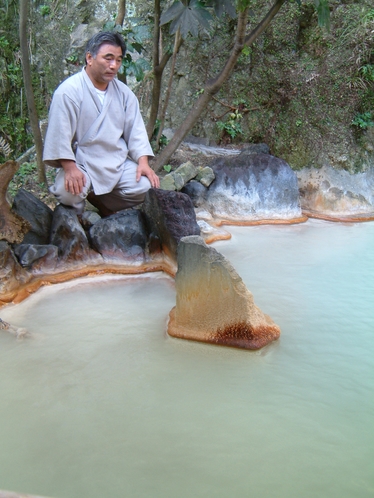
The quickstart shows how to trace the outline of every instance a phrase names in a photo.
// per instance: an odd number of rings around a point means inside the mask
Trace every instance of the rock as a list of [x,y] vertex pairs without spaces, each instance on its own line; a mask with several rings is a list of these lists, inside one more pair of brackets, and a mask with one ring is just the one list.
[[97,222],[90,228],[89,232],[92,246],[103,256],[104,260],[120,260],[133,263],[137,261],[140,265],[145,259],[145,249],[147,241],[147,236],[142,214],[138,209],[126,209]]
[[47,244],[49,240],[50,229],[52,224],[53,212],[49,207],[29,192],[21,188],[17,193],[14,199],[12,207],[13,211],[30,223],[31,228],[25,235],[22,241],[22,244]]
[[[14,247],[14,254],[17,256],[18,260],[22,267],[31,268],[35,270],[40,270],[44,272],[50,271],[55,269],[58,256],[58,248],[53,245],[20,244]],[[36,261],[39,264],[35,265]]]
[[231,238],[231,234],[227,231],[221,228],[210,225],[207,221],[200,219],[202,220],[197,220],[201,233],[201,235],[205,242],[208,244],[218,240],[228,240]]
[[301,217],[297,177],[295,173],[285,161],[270,155],[261,153],[259,154],[241,155],[231,158],[218,158],[210,164],[217,177],[208,190],[206,196],[206,207],[212,214],[217,219],[241,222],[268,220],[293,220]]
[[87,210],[86,212],[85,210],[81,216],[81,224],[85,230],[87,230],[93,225],[97,222],[101,220],[101,216],[96,212],[91,210]]
[[83,229],[78,220],[77,214],[74,209],[60,204],[56,208],[53,214],[53,218],[50,239],[50,243],[58,247],[58,258],[61,263],[77,264],[83,266],[89,263],[98,263],[102,262],[101,256],[90,248],[87,237]]
[[259,143],[261,144],[252,144],[244,147],[241,152],[239,156],[247,156],[260,153],[263,154],[270,154],[270,150],[267,144],[263,143]]
[[306,168],[297,172],[299,184],[301,208],[309,215],[326,216],[339,218],[354,217],[370,217],[374,216],[374,167],[372,167],[365,172],[352,175],[344,170],[337,170],[329,166],[325,166],[320,169]]
[[209,187],[212,182],[214,181],[215,177],[215,175],[213,169],[207,166],[203,168],[200,168],[197,175],[196,176],[196,181],[200,182],[204,187]]
[[173,174],[169,173],[160,179],[160,188],[164,190],[168,190],[175,191],[176,189],[174,178]]
[[188,235],[200,235],[200,230],[197,223],[193,205],[191,200],[187,195],[180,192],[167,191],[159,189],[150,189],[146,195],[143,207],[149,232],[160,241],[163,251],[174,261],[176,261],[177,255],[177,248],[181,238]]
[[270,317],[264,314],[254,303],[252,294],[248,291],[240,277],[228,261],[218,252],[204,243],[201,237],[192,236],[183,238],[180,242],[178,250],[178,269],[175,280],[177,296],[176,305],[171,312],[168,327],[168,332],[170,336],[222,345],[250,349],[259,349],[280,336],[280,330]]
[[191,161],[186,161],[188,162],[182,164],[174,171],[166,175],[161,179],[160,183],[160,187],[165,190],[181,190],[190,180],[196,176],[198,172],[198,168],[194,166]]
[[186,194],[190,197],[194,206],[197,207],[201,206],[204,202],[205,196],[207,190],[205,186],[201,183],[200,182],[195,180],[192,180],[186,184],[181,191]]
[[21,267],[13,253],[9,244],[4,241],[0,241],[0,295],[9,293],[15,290],[23,284],[27,283],[31,278],[31,274]]
[[11,243],[21,243],[25,233],[30,229],[30,225],[28,221],[24,219],[16,213],[12,212],[6,196],[8,187],[9,184],[19,167],[18,163],[14,161],[8,161],[5,163],[0,165],[0,240],[4,239]]

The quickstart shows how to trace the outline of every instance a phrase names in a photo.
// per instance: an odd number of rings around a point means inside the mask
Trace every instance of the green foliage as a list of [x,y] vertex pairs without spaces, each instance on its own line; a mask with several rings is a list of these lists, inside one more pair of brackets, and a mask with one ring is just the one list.
[[158,135],[161,123],[160,119],[156,119],[155,127],[152,135],[151,144],[154,149],[158,148],[161,149],[167,145],[169,141],[165,135],[161,134],[158,145],[156,142],[156,138]]
[[365,64],[367,65],[363,65],[360,69],[360,72],[362,76],[365,80],[370,82],[374,82],[374,65],[370,64]]
[[141,55],[145,49],[144,44],[145,40],[150,36],[146,26],[138,25],[136,18],[128,18],[127,20],[128,24],[124,27],[115,24],[115,21],[110,21],[105,24],[103,28],[104,31],[114,31],[120,33],[126,41],[127,52],[123,60],[120,73],[135,77],[137,82],[142,81],[146,71],[150,70],[150,66],[147,60],[142,57],[134,57],[134,53]]
[[230,113],[229,117],[225,122],[221,121],[217,121],[217,127],[222,131],[233,139],[242,134],[243,132],[240,122],[243,116],[237,109],[235,112]]
[[209,31],[211,27],[209,23],[212,19],[212,17],[208,10],[197,0],[191,0],[185,4],[178,0],[177,0],[163,13],[160,20],[160,24],[163,25],[171,22],[170,29],[170,34],[175,34],[179,28],[182,37],[185,39],[190,32],[194,36],[198,36],[199,28],[202,27]]
[[364,112],[366,113],[357,114],[353,120],[352,121],[352,125],[353,125],[363,130],[365,130],[370,127],[374,126],[374,124],[373,117],[371,112]]
[[50,14],[51,12],[51,7],[48,5],[41,5],[39,8],[41,15],[44,17]]
[[321,27],[326,27],[328,31],[329,29],[330,31],[330,18],[329,1],[327,0],[314,0],[314,4],[316,8],[318,17],[318,25]]
[[[28,117],[28,111],[23,86],[23,79],[19,48],[17,25],[11,11],[6,16],[0,9],[0,21],[4,27],[4,33],[0,38],[0,84],[1,88],[0,111],[0,135],[6,140],[16,157],[32,144],[32,135],[27,131]],[[0,150],[0,161],[5,158],[4,150]]]
[[168,173],[170,173],[171,169],[172,171],[172,166],[169,164],[167,164],[163,166],[163,169]]
[[21,187],[24,187],[29,177],[37,176],[37,165],[34,163],[24,162],[20,167],[9,184],[8,191],[12,197],[14,196]]

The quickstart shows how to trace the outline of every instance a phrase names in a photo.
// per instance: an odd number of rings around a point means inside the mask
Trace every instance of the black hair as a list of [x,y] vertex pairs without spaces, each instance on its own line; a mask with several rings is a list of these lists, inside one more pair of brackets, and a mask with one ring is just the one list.
[[126,51],[126,46],[125,42],[120,34],[115,32],[99,32],[92,37],[86,44],[85,54],[90,53],[93,58],[95,58],[100,48],[103,44],[107,44],[115,46],[121,47],[122,53],[123,58]]

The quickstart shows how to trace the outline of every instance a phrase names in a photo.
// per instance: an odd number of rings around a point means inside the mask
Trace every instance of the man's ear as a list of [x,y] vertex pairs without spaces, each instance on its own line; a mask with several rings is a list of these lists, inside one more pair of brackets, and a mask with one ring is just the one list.
[[92,56],[89,52],[87,52],[85,58],[86,56],[86,61],[88,65],[91,65],[93,57]]

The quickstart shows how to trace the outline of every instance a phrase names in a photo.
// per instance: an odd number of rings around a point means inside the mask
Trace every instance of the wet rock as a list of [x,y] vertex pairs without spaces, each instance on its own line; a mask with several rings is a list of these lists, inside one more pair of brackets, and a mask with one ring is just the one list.
[[297,177],[295,173],[287,163],[283,160],[267,154],[260,153],[258,154],[245,154],[230,158],[217,158],[210,165],[215,172],[216,178],[208,190],[206,196],[206,206],[215,218],[226,220],[241,221],[276,220],[291,220],[301,217]]
[[58,248],[53,245],[20,244],[14,247],[14,254],[16,255],[21,266],[27,268],[37,270],[41,270],[45,272],[51,271],[55,269],[58,256]]
[[23,284],[27,283],[31,278],[31,274],[21,267],[16,258],[9,244],[4,241],[0,241],[0,296],[9,292],[11,292],[18,288]]
[[76,213],[74,209],[60,204],[56,208],[53,214],[53,218],[50,237],[50,243],[58,247],[58,258],[60,263],[79,264],[83,266],[88,263],[98,263],[102,262],[101,256],[96,252],[91,249],[86,235],[79,221]]
[[21,188],[17,193],[13,201],[12,210],[30,223],[31,228],[25,235],[22,241],[23,244],[48,244],[53,215],[53,211],[45,204],[29,192]]
[[200,229],[197,223],[193,205],[191,200],[187,195],[180,192],[167,191],[158,189],[150,189],[147,193],[143,207],[149,232],[160,241],[163,250],[172,260],[176,261],[178,244],[181,238],[188,235],[200,235]]
[[325,166],[320,169],[307,168],[297,172],[299,184],[301,208],[308,214],[325,215],[336,217],[374,216],[374,166],[365,172],[352,175],[348,172],[344,170],[337,170],[329,166]]
[[178,269],[175,280],[177,296],[175,308],[171,311],[168,332],[171,336],[222,345],[248,349],[259,349],[279,337],[280,330],[270,317],[264,314],[254,303],[252,294],[248,291],[242,280],[230,263],[218,252],[204,243],[201,237],[192,236],[181,239],[178,251]]
[[138,209],[128,209],[119,212],[107,218],[102,219],[94,224],[89,231],[92,246],[103,256],[104,260],[113,260],[113,259],[131,262],[143,263],[145,259],[145,251],[147,240],[147,236],[142,214]]

